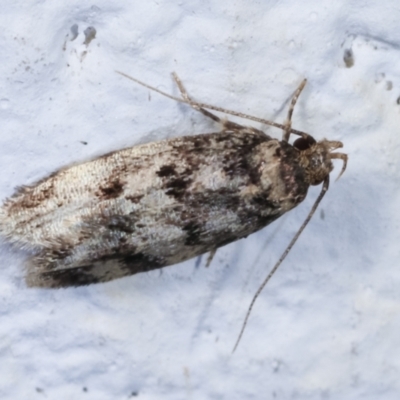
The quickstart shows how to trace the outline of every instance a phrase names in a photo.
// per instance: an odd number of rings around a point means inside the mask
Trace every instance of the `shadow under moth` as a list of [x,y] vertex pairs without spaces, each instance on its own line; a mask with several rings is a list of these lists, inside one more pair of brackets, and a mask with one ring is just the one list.
[[[178,77],[173,75],[182,97],[174,97],[126,75],[119,73],[142,85],[180,102],[186,103],[221,125],[220,132],[191,135],[138,145],[109,153],[93,160],[61,169],[32,185],[20,188],[0,207],[0,234],[13,244],[31,254],[27,272],[28,286],[55,288],[93,284],[172,265],[208,252],[210,261],[218,248],[242,238],[263,228],[303,201],[310,185],[323,184],[321,192],[306,220],[253,299],[245,323],[256,298],[289,251],[311,217],[328,188],[333,159],[341,159],[343,163],[342,174],[346,166],[348,155],[332,152],[342,146],[342,142],[325,140],[317,141],[309,134],[291,128],[291,119],[294,106],[306,82],[302,82],[293,96],[285,125],[193,101],[189,96]],[[206,109],[220,111],[283,129],[282,141],[275,139],[260,130],[221,119]],[[300,137],[292,144],[288,143],[292,134]]]

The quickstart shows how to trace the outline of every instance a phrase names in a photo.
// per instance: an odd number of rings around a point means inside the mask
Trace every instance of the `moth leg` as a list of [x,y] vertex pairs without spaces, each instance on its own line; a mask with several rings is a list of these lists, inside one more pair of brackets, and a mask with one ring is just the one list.
[[282,141],[288,142],[290,136],[291,130],[292,117],[295,105],[297,101],[299,96],[304,88],[307,81],[305,78],[301,83],[296,91],[293,96],[291,102],[288,112],[287,118],[284,124],[284,131],[282,139]]
[[178,87],[182,97],[185,103],[189,104],[195,110],[200,112],[207,117],[218,123],[222,124],[225,129],[243,129],[243,126],[230,121],[225,119],[223,120],[216,115],[210,112],[199,106],[196,102],[191,99],[186,90],[182,82],[175,72],[173,72],[172,75],[173,78]]
[[343,161],[343,164],[342,169],[340,173],[336,179],[336,181],[340,178],[345,171],[347,164],[348,158],[347,154],[339,153],[331,153],[330,156],[331,159],[339,159]]
[[206,264],[206,269],[210,265],[217,251],[217,247],[216,249],[211,250],[209,253]]

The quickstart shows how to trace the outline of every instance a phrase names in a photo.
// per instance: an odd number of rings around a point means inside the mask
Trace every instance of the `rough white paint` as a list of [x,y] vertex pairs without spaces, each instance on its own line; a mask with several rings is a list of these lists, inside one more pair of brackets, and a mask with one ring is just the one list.
[[[80,1],[3,1],[0,17],[0,155],[0,191],[2,199],[12,194],[15,186],[31,183],[62,166],[129,145],[158,138],[218,129],[194,111],[142,88],[114,73],[117,69],[176,94],[168,73],[176,71],[196,99],[279,121],[284,119],[288,99],[304,76],[310,80],[295,111],[294,126],[316,136],[343,141],[350,160],[345,176],[332,185],[318,213],[257,303],[242,342],[234,357],[230,353],[252,295],[301,223],[319,190],[314,189],[304,204],[262,232],[219,251],[210,269],[195,266],[195,260],[170,268],[101,285],[63,290],[26,289],[23,279],[23,255],[2,244],[1,249],[0,296],[0,398],[5,399],[230,399],[278,399],[397,400],[400,392],[400,194],[400,126],[400,60],[400,6],[397,0],[375,1],[216,1],[97,1],[91,4]],[[97,36],[86,47],[84,31],[89,27],[96,28]],[[343,58],[347,49],[354,53],[354,65],[347,69]],[[278,130],[267,130],[274,135],[282,135]]]

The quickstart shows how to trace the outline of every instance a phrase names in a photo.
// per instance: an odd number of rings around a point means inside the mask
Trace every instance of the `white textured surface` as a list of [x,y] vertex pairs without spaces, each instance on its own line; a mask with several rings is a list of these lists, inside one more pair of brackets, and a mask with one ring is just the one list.
[[[314,188],[302,205],[265,230],[220,250],[210,268],[195,267],[196,260],[162,270],[96,286],[49,291],[26,288],[23,279],[23,255],[1,245],[0,299],[0,398],[5,399],[244,399],[399,399],[400,390],[400,183],[400,105],[396,103],[400,95],[400,7],[398,1],[235,1],[99,1],[95,3],[15,0],[3,3],[0,15],[0,166],[0,191],[2,199],[12,194],[15,186],[31,183],[60,167],[122,147],[167,136],[216,130],[210,122],[186,107],[145,90],[113,72],[118,69],[175,94],[169,73],[175,70],[196,99],[279,121],[284,119],[288,99],[304,76],[310,80],[295,111],[294,126],[322,139],[342,140],[349,155],[348,171],[327,193],[319,212],[257,302],[241,344],[234,356],[230,354],[252,295],[303,220],[319,190]],[[84,31],[91,26],[97,30],[96,38],[86,47]],[[352,48],[355,64],[347,69],[342,57]],[[77,26],[78,36],[70,41]],[[279,130],[267,130],[278,137]]]

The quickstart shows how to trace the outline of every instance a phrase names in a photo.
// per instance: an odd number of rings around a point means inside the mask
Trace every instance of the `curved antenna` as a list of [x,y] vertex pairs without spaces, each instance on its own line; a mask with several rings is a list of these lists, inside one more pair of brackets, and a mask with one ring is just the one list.
[[319,195],[305,220],[281,256],[275,265],[264,280],[256,292],[250,304],[247,312],[240,332],[238,338],[232,351],[233,354],[238,346],[242,337],[248,321],[250,315],[253,307],[258,297],[268,282],[277,270],[290,251],[305,228],[309,222],[316,210],[319,204],[327,191],[329,187],[329,175],[327,175],[323,183],[323,186]]
[[296,91],[293,96],[291,102],[288,112],[287,119],[285,123],[285,127],[283,136],[282,141],[288,142],[290,137],[292,117],[295,105],[299,97],[307,82],[306,78],[301,83]]

